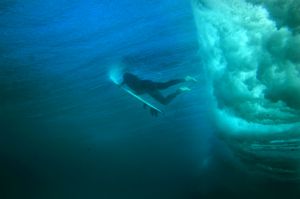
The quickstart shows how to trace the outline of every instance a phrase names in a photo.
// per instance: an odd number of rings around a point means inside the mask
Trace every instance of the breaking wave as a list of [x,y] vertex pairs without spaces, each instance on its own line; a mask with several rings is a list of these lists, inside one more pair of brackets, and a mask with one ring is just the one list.
[[[193,2],[195,19],[198,30],[198,36],[203,64],[206,70],[211,92],[213,111],[213,117],[217,130],[228,142],[243,159],[251,157],[257,161],[257,157],[261,157],[261,161],[250,163],[257,165],[265,170],[283,174],[292,174],[299,173],[298,167],[299,161],[297,157],[299,153],[300,137],[300,94],[299,90],[300,80],[300,16],[299,12],[300,4],[297,0],[281,1],[243,0],[199,0]],[[284,159],[283,150],[289,154]],[[239,142],[241,136],[244,136],[243,143]],[[268,156],[268,161],[263,160]]]

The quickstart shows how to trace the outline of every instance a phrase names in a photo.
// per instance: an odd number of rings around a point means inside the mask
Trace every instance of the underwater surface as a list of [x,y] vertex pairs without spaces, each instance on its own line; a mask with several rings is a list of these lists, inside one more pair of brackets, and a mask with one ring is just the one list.
[[[130,198],[194,199],[199,198],[300,198],[300,0],[90,0],[1,0],[0,5],[0,198],[28,198],[32,199],[73,198],[99,198],[103,199]],[[138,102],[111,81],[111,74],[120,69],[129,71],[144,79],[163,81],[192,75],[198,79],[198,83],[188,84],[192,90],[179,96],[166,106],[160,106],[164,113],[154,117]],[[163,92],[167,94],[175,90],[176,86]]]

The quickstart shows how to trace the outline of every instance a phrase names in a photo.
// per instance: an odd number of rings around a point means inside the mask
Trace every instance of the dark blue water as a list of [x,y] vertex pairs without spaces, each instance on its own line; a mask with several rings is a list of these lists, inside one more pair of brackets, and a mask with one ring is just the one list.
[[[227,137],[219,134],[212,112],[212,101],[206,67],[205,49],[199,43],[199,37],[202,33],[197,26],[193,5],[189,1],[129,0],[74,0],[70,1],[62,0],[47,1],[35,0],[5,0],[0,3],[0,150],[0,198],[173,198],[218,198],[222,197],[239,198],[285,197],[296,198],[300,196],[297,175],[293,173],[288,178],[269,174],[254,167],[260,160],[245,153],[246,161],[241,161],[243,156],[232,147],[245,142],[239,138],[230,144]],[[192,85],[192,91],[178,97],[169,105],[162,109],[166,112],[155,119],[140,104],[113,84],[109,78],[110,71],[121,64],[125,65],[127,69],[144,78],[160,81],[192,75],[198,77],[198,83]]]

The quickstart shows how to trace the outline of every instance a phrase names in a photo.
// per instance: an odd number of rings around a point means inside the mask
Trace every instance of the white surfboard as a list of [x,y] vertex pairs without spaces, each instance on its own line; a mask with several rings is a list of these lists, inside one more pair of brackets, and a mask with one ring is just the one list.
[[113,81],[116,85],[117,85],[123,90],[127,93],[134,97],[137,100],[143,103],[144,105],[145,106],[150,108],[150,111],[152,115],[157,116],[157,113],[162,113],[164,112],[146,100],[136,94],[131,90],[125,87],[126,86],[121,86],[117,83]]

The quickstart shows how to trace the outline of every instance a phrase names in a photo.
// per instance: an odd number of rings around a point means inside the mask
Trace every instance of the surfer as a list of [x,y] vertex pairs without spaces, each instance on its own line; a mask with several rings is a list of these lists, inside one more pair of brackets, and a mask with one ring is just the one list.
[[123,78],[123,82],[119,85],[122,86],[126,84],[130,89],[131,89],[138,95],[145,94],[149,94],[149,95],[160,103],[164,105],[168,104],[180,94],[187,91],[190,91],[191,89],[187,87],[182,87],[178,88],[175,92],[170,94],[166,96],[163,95],[160,91],[168,88],[175,85],[185,82],[195,82],[197,81],[194,77],[188,76],[182,79],[175,79],[164,82],[155,82],[151,80],[147,80],[141,79],[137,76],[131,73],[126,72],[128,73],[124,73]]

